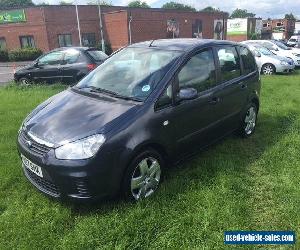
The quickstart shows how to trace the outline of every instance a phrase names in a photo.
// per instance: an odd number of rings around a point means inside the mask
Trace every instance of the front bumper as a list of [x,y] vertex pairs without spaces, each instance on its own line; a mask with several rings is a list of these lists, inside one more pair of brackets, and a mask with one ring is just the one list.
[[119,168],[115,168],[116,161],[116,157],[115,153],[105,153],[88,160],[57,160],[54,153],[54,149],[33,142],[31,146],[27,146],[26,141],[31,140],[25,132],[21,132],[18,137],[18,148],[19,154],[21,154],[33,163],[41,167],[43,173],[43,177],[40,177],[28,169],[22,164],[24,173],[26,177],[38,190],[51,197],[60,199],[83,200],[95,200],[116,195],[118,193],[120,185],[120,175]]
[[294,63],[296,67],[300,67],[300,57],[296,57],[298,58],[294,60]]
[[295,65],[294,64],[292,65],[280,65],[282,64],[276,66],[276,72],[279,73],[287,73],[291,72],[295,69]]

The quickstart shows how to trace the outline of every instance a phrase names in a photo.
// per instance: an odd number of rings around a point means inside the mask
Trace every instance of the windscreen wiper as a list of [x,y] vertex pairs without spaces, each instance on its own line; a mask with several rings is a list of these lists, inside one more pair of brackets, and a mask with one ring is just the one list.
[[141,99],[134,97],[125,96],[117,93],[117,92],[112,91],[105,89],[97,87],[91,86],[90,85],[91,91],[92,92],[104,93],[109,95],[110,95],[110,96],[126,100],[130,100],[138,102],[144,102]]

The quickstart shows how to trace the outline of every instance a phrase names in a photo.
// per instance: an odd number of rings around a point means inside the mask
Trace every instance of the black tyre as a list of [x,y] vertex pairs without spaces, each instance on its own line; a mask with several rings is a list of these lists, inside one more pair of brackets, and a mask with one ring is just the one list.
[[152,195],[157,189],[162,179],[162,171],[164,164],[163,158],[161,156],[158,152],[152,149],[147,149],[136,156],[129,165],[125,173],[122,185],[122,190],[126,200],[139,200],[144,199]]
[[28,78],[24,77],[23,77],[19,79],[18,83],[21,85],[25,85],[26,86],[31,84],[31,82]]
[[240,132],[239,130],[241,136],[246,138],[251,136],[255,131],[257,119],[258,111],[257,105],[253,103],[252,103],[247,106],[246,111],[243,116],[242,119],[241,123]]
[[276,69],[274,65],[270,64],[266,64],[262,66],[262,73],[265,75],[272,75],[276,73]]

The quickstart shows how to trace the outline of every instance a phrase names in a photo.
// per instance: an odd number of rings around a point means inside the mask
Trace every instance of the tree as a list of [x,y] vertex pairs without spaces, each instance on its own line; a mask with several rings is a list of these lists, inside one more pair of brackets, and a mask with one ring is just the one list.
[[133,1],[128,4],[128,7],[133,8],[150,8],[150,7],[147,3],[140,0],[135,0],[137,1]]
[[[112,2],[110,0],[110,2],[102,0],[100,2],[101,7],[102,6],[114,6]],[[98,0],[91,0],[86,3],[89,5],[98,5]]]
[[211,6],[209,6],[205,8],[200,11],[211,12],[220,12],[220,9],[219,8],[215,8]]
[[36,5],[40,6],[45,6],[50,5],[49,2],[42,2]]
[[59,4],[62,5],[72,5],[73,3],[74,2],[69,2],[62,0],[62,2],[61,0]]
[[237,9],[239,8],[235,9],[232,13],[230,17],[233,18],[242,18],[255,17],[255,14],[253,13],[248,12],[246,9]]
[[180,10],[191,11],[196,12],[197,10],[193,7],[189,5],[186,5],[184,4],[171,1],[172,2],[168,2],[166,3],[161,7],[164,9],[175,9]]
[[291,14],[285,14],[285,19],[289,19],[296,20],[298,19],[292,14],[294,13],[289,13]]
[[33,4],[32,0],[0,0],[0,9],[5,9],[14,8],[25,7],[34,6],[34,2]]

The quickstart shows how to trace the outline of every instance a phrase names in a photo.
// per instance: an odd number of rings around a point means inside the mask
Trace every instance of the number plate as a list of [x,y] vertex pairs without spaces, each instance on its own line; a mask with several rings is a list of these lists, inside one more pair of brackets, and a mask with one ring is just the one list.
[[43,178],[42,168],[33,163],[25,157],[26,156],[21,155],[22,161],[25,167],[38,176],[42,178]]

